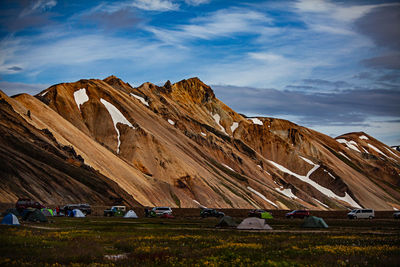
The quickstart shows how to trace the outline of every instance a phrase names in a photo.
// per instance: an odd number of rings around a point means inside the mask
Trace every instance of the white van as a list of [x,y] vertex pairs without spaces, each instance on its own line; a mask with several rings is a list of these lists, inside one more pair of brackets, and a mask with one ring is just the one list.
[[375,216],[375,214],[373,209],[357,209],[350,211],[347,215],[349,219],[373,219]]

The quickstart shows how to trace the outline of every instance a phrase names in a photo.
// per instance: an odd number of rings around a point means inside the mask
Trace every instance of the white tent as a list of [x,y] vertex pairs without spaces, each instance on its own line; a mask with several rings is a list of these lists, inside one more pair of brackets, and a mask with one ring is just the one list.
[[138,218],[137,214],[132,210],[129,210],[124,216],[124,218]]
[[74,217],[85,217],[85,213],[84,215],[81,210],[77,209],[75,209],[71,212],[73,212]]
[[245,219],[237,226],[237,229],[250,230],[272,230],[272,228],[267,224],[266,224],[264,219],[262,219],[254,217],[250,217]]

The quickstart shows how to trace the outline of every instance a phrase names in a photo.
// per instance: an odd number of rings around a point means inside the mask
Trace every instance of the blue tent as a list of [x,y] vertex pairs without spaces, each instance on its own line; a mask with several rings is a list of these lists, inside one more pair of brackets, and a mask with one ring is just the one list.
[[20,225],[20,224],[17,218],[14,214],[10,213],[6,215],[1,222],[1,224],[10,225]]

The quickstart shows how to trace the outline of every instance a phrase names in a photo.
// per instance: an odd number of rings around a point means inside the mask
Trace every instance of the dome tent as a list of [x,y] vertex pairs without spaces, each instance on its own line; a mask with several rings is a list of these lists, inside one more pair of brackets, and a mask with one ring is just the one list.
[[268,224],[266,224],[264,219],[262,219],[254,217],[250,217],[245,219],[237,226],[237,229],[248,230],[272,230],[272,226],[271,228]]
[[86,217],[81,210],[78,209],[74,209],[72,212],[74,218],[75,217],[79,218]]
[[1,222],[1,224],[10,225],[17,225],[19,226],[20,224],[17,217],[14,214],[10,213],[6,215]]
[[305,217],[304,221],[302,225],[302,227],[307,228],[328,228],[328,226],[322,218],[317,217],[313,216],[308,216],[310,217]]
[[124,216],[124,218],[138,218],[137,214],[132,210],[129,210]]
[[228,216],[223,216],[225,217],[222,217],[218,224],[217,223],[216,227],[236,227],[237,225],[237,224],[232,217]]

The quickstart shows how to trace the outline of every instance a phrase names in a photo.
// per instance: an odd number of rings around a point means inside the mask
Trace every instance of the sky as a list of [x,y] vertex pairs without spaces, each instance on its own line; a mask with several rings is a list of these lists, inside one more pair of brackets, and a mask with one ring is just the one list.
[[128,0],[124,1],[38,0],[0,0],[0,89],[10,96],[22,92],[35,94],[56,83],[76,81],[85,78],[96,78],[103,79],[112,74],[135,86],[148,81],[162,86],[167,80],[175,82],[196,76],[212,87],[217,97],[236,111],[245,115],[283,118],[334,137],[348,132],[363,131],[389,145],[400,145],[400,1],[335,1],[321,0],[231,1],[209,0]]

